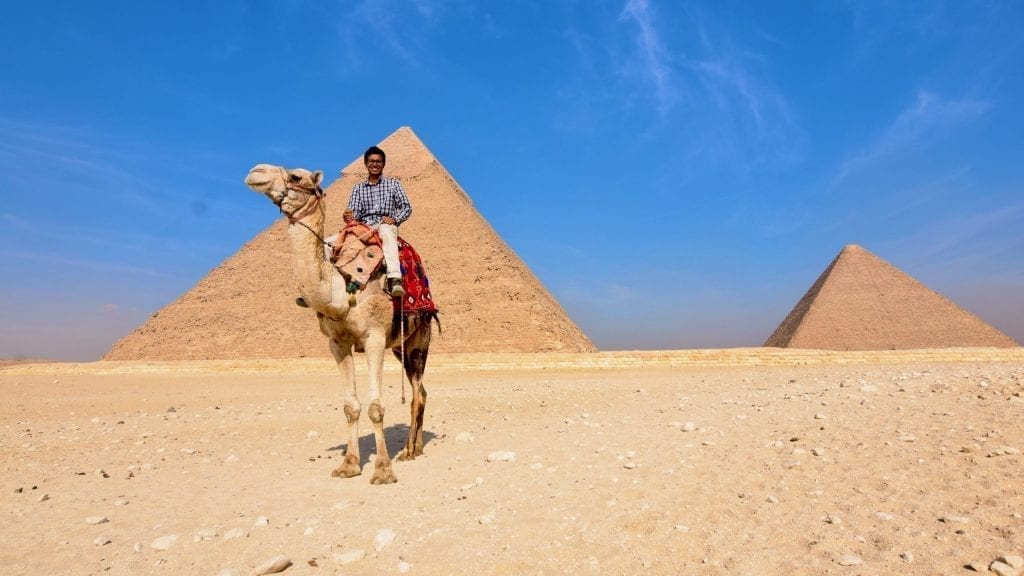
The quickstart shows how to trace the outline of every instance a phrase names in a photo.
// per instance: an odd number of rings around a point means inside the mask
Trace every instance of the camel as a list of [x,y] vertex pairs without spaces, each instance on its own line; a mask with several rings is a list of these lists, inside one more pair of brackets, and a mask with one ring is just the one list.
[[[399,461],[412,459],[423,454],[423,423],[427,393],[422,382],[431,336],[431,320],[437,321],[436,313],[419,313],[406,315],[404,328],[394,313],[391,297],[384,292],[383,271],[376,272],[362,290],[351,296],[346,289],[348,281],[326,257],[324,235],[325,206],[321,186],[323,172],[259,164],[250,171],[245,180],[248,187],[267,196],[289,220],[288,230],[293,254],[294,272],[302,298],[316,314],[321,332],[326,336],[340,372],[344,390],[344,412],[348,426],[348,440],[342,464],[332,472],[332,476],[346,478],[360,475],[359,422],[362,406],[357,396],[353,352],[365,352],[369,371],[369,400],[367,412],[373,426],[377,455],[371,484],[389,484],[397,481],[388,453],[383,426],[384,410],[380,398],[385,352],[389,347],[403,364],[411,386],[411,419],[405,446],[396,457]],[[403,348],[400,333],[405,335]]]

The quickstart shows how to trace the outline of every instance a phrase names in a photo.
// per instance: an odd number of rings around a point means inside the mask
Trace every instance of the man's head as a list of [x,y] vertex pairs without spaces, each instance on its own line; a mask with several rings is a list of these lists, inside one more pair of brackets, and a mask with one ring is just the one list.
[[371,160],[371,156],[379,156],[379,159],[382,164],[386,161],[386,157],[385,153],[382,149],[377,146],[370,146],[364,153],[364,164],[368,164]]
[[371,146],[364,152],[364,163],[371,178],[380,177],[383,171],[386,160],[386,156],[383,150],[376,146]]

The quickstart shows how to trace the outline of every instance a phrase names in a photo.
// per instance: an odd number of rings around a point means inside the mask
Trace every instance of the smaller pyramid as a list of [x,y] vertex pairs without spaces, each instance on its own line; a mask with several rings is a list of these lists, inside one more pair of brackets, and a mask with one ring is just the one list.
[[1018,343],[1011,338],[869,251],[857,245],[846,245],[763,345],[771,347],[841,350],[882,350],[969,347],[1018,347]]

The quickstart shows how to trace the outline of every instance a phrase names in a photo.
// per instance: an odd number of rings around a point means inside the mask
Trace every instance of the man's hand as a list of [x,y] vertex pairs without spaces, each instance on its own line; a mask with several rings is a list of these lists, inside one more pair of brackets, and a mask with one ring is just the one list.
[[354,221],[354,215],[353,211],[349,210],[345,210],[343,214],[343,221],[347,224],[348,224]]
[[397,224],[396,220],[392,217],[388,216],[384,216],[383,218],[382,216],[381,222],[385,224],[395,225]]

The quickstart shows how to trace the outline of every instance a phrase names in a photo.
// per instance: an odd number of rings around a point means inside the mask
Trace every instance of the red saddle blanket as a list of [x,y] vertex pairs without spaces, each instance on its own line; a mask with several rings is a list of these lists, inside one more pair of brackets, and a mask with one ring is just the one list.
[[[354,281],[359,290],[365,285],[371,275],[384,265],[380,247],[381,241],[376,231],[364,224],[355,222],[345,226],[339,234],[331,259],[338,269]],[[437,308],[431,296],[428,279],[424,270],[421,259],[411,244],[399,237],[398,242],[399,257],[403,279],[403,286],[406,293],[401,303],[403,312],[436,312]],[[399,304],[396,300],[394,305],[397,312]]]
[[[420,312],[437,312],[437,307],[432,299],[428,279],[423,268],[422,262],[418,254],[410,244],[399,238],[398,242],[399,248],[399,256],[401,264],[405,294],[402,304],[402,308],[405,313]],[[395,305],[397,311],[398,305],[396,300]]]

